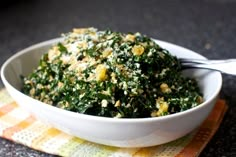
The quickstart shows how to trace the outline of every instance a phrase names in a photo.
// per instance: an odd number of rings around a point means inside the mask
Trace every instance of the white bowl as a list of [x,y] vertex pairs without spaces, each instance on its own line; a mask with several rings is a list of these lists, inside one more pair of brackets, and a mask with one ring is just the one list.
[[[151,118],[127,119],[129,118],[119,119],[102,117],[80,114],[54,107],[34,99],[22,93],[21,90],[22,82],[19,75],[26,75],[32,72],[33,69],[37,67],[41,55],[47,51],[51,45],[56,43],[62,39],[58,38],[34,45],[15,54],[5,62],[1,69],[1,77],[6,88],[10,94],[20,106],[27,110],[39,119],[65,132],[89,141],[107,145],[122,147],[144,147],[157,145],[172,141],[187,134],[196,128],[205,120],[215,103],[222,85],[222,78],[219,72],[200,69],[196,70],[188,70],[184,74],[195,78],[199,81],[200,88],[204,95],[204,103],[194,108],[178,113],[161,117]],[[204,59],[202,56],[194,52],[179,46],[174,45],[163,41],[155,40],[159,45],[168,50],[174,55],[180,57]]]

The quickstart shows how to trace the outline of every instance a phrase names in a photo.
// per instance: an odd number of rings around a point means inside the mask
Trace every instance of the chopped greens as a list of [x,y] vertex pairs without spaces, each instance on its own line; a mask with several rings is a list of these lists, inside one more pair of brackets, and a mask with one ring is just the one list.
[[84,28],[80,29],[75,29],[71,32],[63,35],[64,39],[63,41],[51,47],[49,51],[41,57],[38,68],[34,70],[31,74],[23,78],[23,86],[22,91],[26,94],[36,99],[51,105],[68,110],[80,113],[99,116],[121,118],[135,118],[154,117],[161,116],[183,111],[194,107],[200,104],[203,100],[196,80],[182,76],[180,63],[176,57],[171,55],[168,51],[162,48],[151,39],[139,33],[130,33],[126,34],[109,30],[103,31],[99,31],[94,28]]

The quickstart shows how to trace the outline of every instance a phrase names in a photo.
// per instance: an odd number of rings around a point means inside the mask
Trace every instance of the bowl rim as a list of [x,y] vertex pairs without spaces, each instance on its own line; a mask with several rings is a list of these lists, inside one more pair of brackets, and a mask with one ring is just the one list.
[[[187,110],[172,114],[158,117],[136,118],[118,118],[106,117],[91,115],[74,112],[59,108],[55,106],[49,105],[45,103],[35,99],[21,92],[8,82],[5,76],[5,71],[7,66],[15,59],[31,50],[33,50],[42,47],[42,46],[51,45],[61,41],[63,39],[61,36],[60,38],[56,38],[37,43],[30,46],[17,52],[9,58],[4,62],[1,68],[1,78],[5,87],[9,86],[10,87],[17,92],[28,99],[31,99],[31,101],[35,101],[39,103],[40,105],[44,105],[48,107],[48,109],[57,111],[58,112],[67,116],[76,118],[99,121],[99,120],[108,122],[117,123],[134,123],[132,122],[139,123],[166,120],[184,116],[187,114],[191,114],[194,110],[196,112],[204,107],[211,101],[218,96],[219,93],[222,87],[222,76],[220,72],[216,71],[212,71],[211,73],[214,73],[219,80],[219,82],[216,89],[212,95],[205,101],[197,106]],[[175,44],[161,40],[153,39],[153,40],[159,44],[159,43],[173,46],[179,49],[183,49],[191,52],[198,55],[200,57],[204,59],[208,59],[201,55],[191,50]]]

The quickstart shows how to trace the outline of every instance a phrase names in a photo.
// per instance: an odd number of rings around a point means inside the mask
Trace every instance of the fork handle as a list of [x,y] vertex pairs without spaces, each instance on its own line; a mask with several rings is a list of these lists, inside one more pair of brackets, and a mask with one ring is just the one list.
[[236,59],[232,59],[218,60],[214,60],[200,59],[195,59],[185,58],[181,58],[179,59],[181,63],[189,63],[204,64],[218,64],[232,62],[236,62]]
[[214,70],[219,71],[223,73],[232,75],[236,75],[236,59],[218,60],[193,60],[189,59],[191,60],[182,60],[181,63],[183,68],[198,68]]

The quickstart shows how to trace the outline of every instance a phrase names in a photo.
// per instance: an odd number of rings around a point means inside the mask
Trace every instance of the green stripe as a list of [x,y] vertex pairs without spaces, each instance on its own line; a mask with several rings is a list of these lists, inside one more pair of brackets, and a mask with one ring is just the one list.
[[84,143],[84,141],[78,138],[74,137],[72,138],[67,142],[61,146],[58,150],[58,155],[68,157],[70,157],[72,153],[73,154],[75,152],[78,147]]
[[118,148],[112,147],[101,145],[95,143],[89,142],[84,142],[82,145],[78,146],[78,147],[74,153],[70,155],[72,156],[70,157],[76,157],[80,156],[87,157],[106,157],[110,155],[115,152]]
[[102,147],[100,149],[102,150],[98,152],[97,153],[95,156],[96,157],[106,157],[111,155],[116,152],[116,151],[120,149],[121,148],[108,146],[103,145],[99,145],[99,147]]
[[1,89],[0,90],[0,97],[1,103],[3,103],[7,104],[14,101],[9,94],[5,88]]

